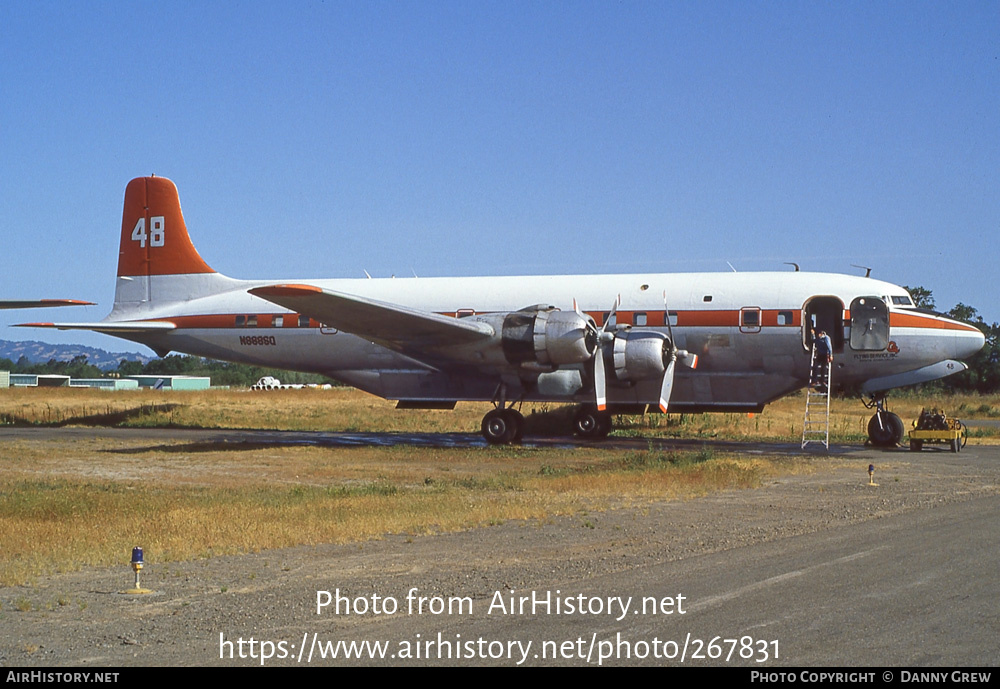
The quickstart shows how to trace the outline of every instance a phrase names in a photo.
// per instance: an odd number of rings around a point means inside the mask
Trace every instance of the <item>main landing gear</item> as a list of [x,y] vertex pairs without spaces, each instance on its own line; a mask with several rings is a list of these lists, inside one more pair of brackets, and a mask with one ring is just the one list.
[[574,415],[573,424],[573,430],[574,434],[584,439],[599,440],[606,438],[612,427],[611,413],[604,411],[599,411],[595,405],[582,405]]
[[886,396],[873,394],[868,401],[864,403],[867,408],[875,408],[876,412],[869,421],[867,428],[870,443],[877,447],[894,447],[900,444],[905,434],[905,428],[903,422],[899,416],[886,410]]
[[[487,413],[482,420],[481,431],[484,438],[490,445],[500,445],[517,443],[522,440],[525,420],[523,415],[512,407],[501,406],[496,402],[498,406]],[[578,437],[588,440],[602,440],[607,437],[612,428],[612,418],[609,412],[599,410],[593,405],[582,405],[575,413],[572,423],[572,432]]]
[[497,388],[492,402],[495,408],[485,415],[481,424],[481,431],[484,438],[490,445],[500,445],[520,442],[523,436],[524,424],[524,418],[522,414],[513,408],[513,401],[509,407],[506,399],[507,387],[502,381]]
[[511,407],[497,407],[486,414],[482,420],[481,429],[483,437],[489,444],[498,445],[520,442],[523,435],[524,418],[522,414]]
[[[491,445],[502,445],[521,442],[524,433],[525,417],[514,407],[518,402],[508,403],[506,399],[506,385],[500,384],[493,400],[494,408],[484,415],[481,424],[482,437]],[[580,406],[573,417],[572,432],[579,437],[590,440],[602,440],[611,432],[612,424],[610,412],[598,410],[596,405],[586,404]]]

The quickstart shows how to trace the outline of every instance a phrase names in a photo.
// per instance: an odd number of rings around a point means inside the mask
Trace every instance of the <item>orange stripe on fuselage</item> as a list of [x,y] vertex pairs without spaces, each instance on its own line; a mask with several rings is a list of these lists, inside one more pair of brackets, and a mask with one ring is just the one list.
[[[236,330],[261,329],[279,329],[274,323],[274,318],[281,315],[283,319],[280,329],[291,328],[292,329],[304,327],[298,325],[300,314],[294,313],[268,314],[222,314],[179,316],[153,319],[149,320],[171,322],[179,329],[232,329]],[[237,316],[255,316],[257,320],[257,325],[236,325]],[[314,319],[310,318],[308,328],[321,328],[321,323]]]
[[[179,328],[221,329],[230,328],[262,327],[267,328],[273,326],[273,316],[278,315],[284,316],[282,328],[297,328],[299,314],[295,313],[269,314],[251,313],[239,314],[215,314],[180,316],[159,318],[154,320],[172,322]],[[713,311],[678,311],[676,327],[739,327],[739,310],[715,310]],[[801,321],[801,312],[788,309],[761,311],[762,325],[766,327],[798,327]],[[617,311],[616,318],[618,323],[634,325],[636,314],[646,314],[647,319],[646,325],[636,327],[665,327],[663,311],[638,311]],[[303,286],[282,285],[265,288],[270,295],[286,290],[291,294],[302,294]],[[258,326],[235,326],[235,316],[257,316]],[[791,313],[790,322],[778,325],[778,313]],[[603,312],[587,312],[599,325],[603,325]],[[320,327],[319,321],[311,319],[309,327]],[[457,317],[455,312],[445,312],[440,315]]]
[[[217,314],[180,316],[152,319],[173,322],[178,328],[221,329],[274,328],[273,316],[283,315],[282,328],[298,328],[299,313],[268,314],[247,313],[243,314]],[[703,311],[678,311],[676,327],[739,327],[739,310],[707,310]],[[894,312],[890,312],[890,325],[895,328],[902,327],[947,330],[967,332],[980,332],[975,327],[966,324],[943,320],[931,316]],[[785,328],[801,326],[801,310],[774,309],[761,311],[762,326]],[[616,313],[617,323],[633,325],[635,313],[646,313],[648,327],[663,327],[663,311],[620,311]],[[234,319],[238,316],[257,316],[258,322],[257,326],[237,326]],[[778,325],[778,313],[792,314],[790,322]],[[587,312],[601,326],[604,312]],[[311,318],[309,327],[320,327],[320,322]],[[447,312],[441,315],[456,316]],[[281,288],[268,288],[274,290]]]
[[932,316],[897,312],[890,312],[890,328],[897,327],[905,327],[929,329],[938,329],[980,333],[978,329],[970,325],[953,321],[940,319]]
[[[740,310],[682,310],[676,312],[676,327],[740,327]],[[769,309],[761,311],[761,325],[767,327],[798,327],[801,323],[801,311],[794,309]],[[616,316],[616,323],[634,325],[635,314],[646,313],[648,327],[660,327],[665,325],[663,311],[617,311]],[[586,314],[591,316],[599,326],[603,324],[603,318],[606,312],[590,311]],[[789,315],[788,322],[779,325],[778,319],[781,313]]]

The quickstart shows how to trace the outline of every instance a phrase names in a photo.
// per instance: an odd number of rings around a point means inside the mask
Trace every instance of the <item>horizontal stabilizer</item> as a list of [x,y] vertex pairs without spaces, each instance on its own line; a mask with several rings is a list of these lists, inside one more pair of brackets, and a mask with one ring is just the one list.
[[176,327],[174,323],[166,321],[118,321],[116,322],[69,323],[45,323],[39,322],[18,324],[14,327],[29,327],[65,330],[82,330],[107,333],[111,334],[124,333],[162,332],[172,330]]
[[93,302],[69,299],[43,299],[41,300],[14,301],[8,300],[4,301],[0,301],[0,309],[44,308],[53,307],[94,305]]
[[494,335],[494,329],[488,324],[469,319],[461,319],[352,295],[325,290],[315,286],[299,284],[285,284],[260,287],[249,290],[251,294],[317,320],[330,327],[363,337],[401,351],[413,351],[434,347],[481,341]]

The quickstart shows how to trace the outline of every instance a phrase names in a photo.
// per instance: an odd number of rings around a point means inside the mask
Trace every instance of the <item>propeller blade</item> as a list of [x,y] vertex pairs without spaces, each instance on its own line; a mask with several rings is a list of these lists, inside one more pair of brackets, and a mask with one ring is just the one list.
[[598,335],[597,344],[594,356],[594,379],[596,404],[599,411],[604,411],[607,405],[606,394],[607,383],[603,353],[603,342],[614,340],[614,334],[609,331],[609,325],[614,320],[621,301],[620,293],[616,298],[608,315]]
[[698,355],[685,350],[678,350],[677,353],[678,361],[687,367],[693,369],[697,369],[698,363]]
[[610,324],[614,320],[615,320],[617,309],[620,305],[621,301],[621,295],[619,294],[616,299],[602,327],[602,332],[607,332]]
[[666,294],[666,290],[663,291],[664,315],[664,320],[667,327],[669,336],[672,346],[676,347],[676,343],[673,335],[672,328],[670,321],[670,313],[667,305]]
[[599,411],[604,411],[607,405],[606,394],[606,380],[603,351],[599,342],[594,358],[594,376],[595,396],[596,406]]
[[675,365],[675,359],[672,357],[664,373],[661,385],[659,408],[663,413],[667,413],[670,398],[672,393]]

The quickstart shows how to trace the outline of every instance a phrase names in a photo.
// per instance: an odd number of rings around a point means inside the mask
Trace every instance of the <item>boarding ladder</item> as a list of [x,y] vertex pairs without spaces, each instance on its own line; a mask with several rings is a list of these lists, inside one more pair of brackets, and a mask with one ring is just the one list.
[[801,448],[805,449],[808,443],[821,443],[828,450],[829,444],[830,395],[832,364],[828,361],[817,362],[817,352],[814,344],[812,350],[809,371],[809,383],[807,390]]

